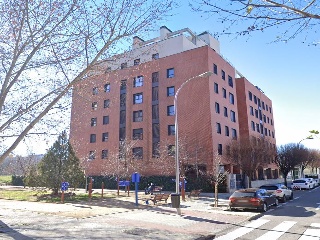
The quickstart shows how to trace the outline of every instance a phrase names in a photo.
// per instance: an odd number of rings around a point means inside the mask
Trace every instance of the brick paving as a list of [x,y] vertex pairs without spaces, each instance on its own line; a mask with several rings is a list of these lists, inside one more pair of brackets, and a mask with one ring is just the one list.
[[135,205],[134,193],[130,197],[126,197],[100,200],[88,202],[59,204],[49,203],[15,201],[11,200],[0,200],[0,239],[30,240],[35,239],[131,239],[188,239],[213,239],[214,234],[231,226],[247,220],[257,214],[252,212],[233,212],[227,211],[225,206],[227,195],[222,195],[219,205],[223,207],[212,208],[213,198],[209,196],[204,196],[197,199],[193,198],[181,203],[181,215],[178,215],[176,209],[171,207],[170,201],[156,205],[151,204],[147,205],[145,201],[148,196],[139,195],[139,206]]

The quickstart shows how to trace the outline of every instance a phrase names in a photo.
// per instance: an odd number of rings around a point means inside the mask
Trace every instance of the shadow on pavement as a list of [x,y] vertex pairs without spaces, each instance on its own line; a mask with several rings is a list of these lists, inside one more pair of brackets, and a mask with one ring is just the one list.
[[0,219],[0,239],[4,239],[3,236],[7,236],[13,239],[18,240],[33,240],[33,238],[31,238],[20,233],[11,228],[2,221]]

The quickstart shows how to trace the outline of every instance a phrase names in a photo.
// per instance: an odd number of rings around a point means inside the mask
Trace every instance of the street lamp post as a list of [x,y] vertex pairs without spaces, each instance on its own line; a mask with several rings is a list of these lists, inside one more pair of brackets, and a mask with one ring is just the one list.
[[203,78],[208,77],[212,75],[212,72],[208,71],[190,78],[184,82],[182,84],[178,89],[175,94],[174,100],[175,120],[175,158],[176,176],[176,180],[175,178],[176,184],[176,194],[179,194],[179,180],[180,175],[179,166],[179,148],[178,129],[178,110],[177,101],[180,90],[189,82],[197,78]]
[[309,136],[303,139],[298,142],[298,146],[300,147],[300,143],[305,140],[310,139],[314,139],[312,135]]

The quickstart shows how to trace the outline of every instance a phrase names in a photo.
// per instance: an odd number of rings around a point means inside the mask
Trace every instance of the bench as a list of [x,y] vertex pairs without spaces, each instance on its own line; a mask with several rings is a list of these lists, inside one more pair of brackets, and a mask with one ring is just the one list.
[[168,199],[170,195],[171,194],[156,194],[153,196],[154,197],[150,199],[155,205],[157,202],[164,201],[166,204]]
[[163,186],[155,186],[152,192],[156,192],[161,193],[163,188]]
[[201,194],[202,189],[197,189],[199,190],[192,190],[188,195],[189,199],[191,197],[195,197],[199,198],[200,192]]

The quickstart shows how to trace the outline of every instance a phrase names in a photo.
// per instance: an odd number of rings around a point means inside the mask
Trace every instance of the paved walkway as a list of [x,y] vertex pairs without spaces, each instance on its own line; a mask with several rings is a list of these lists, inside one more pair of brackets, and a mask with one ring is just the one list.
[[0,200],[0,239],[30,240],[33,239],[56,239],[60,238],[67,239],[213,239],[216,233],[233,225],[244,221],[252,217],[258,213],[250,212],[231,212],[226,210],[226,206],[228,194],[219,194],[219,208],[212,207],[214,199],[208,194],[203,194],[198,198],[187,198],[186,201],[181,202],[181,215],[178,215],[176,209],[171,207],[170,198],[168,203],[159,203],[158,205],[146,204],[146,199],[151,197],[140,192],[138,205],[136,207],[134,193],[130,193],[130,197],[109,198],[88,202],[59,204],[49,203],[29,202],[6,200]]

